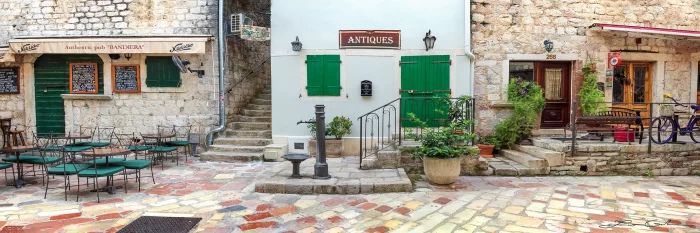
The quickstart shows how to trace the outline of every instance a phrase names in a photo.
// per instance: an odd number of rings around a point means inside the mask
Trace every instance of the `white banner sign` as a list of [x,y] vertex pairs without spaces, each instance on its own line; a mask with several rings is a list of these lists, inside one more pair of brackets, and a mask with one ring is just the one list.
[[271,36],[270,33],[271,33],[270,28],[253,26],[248,25],[244,25],[242,28],[241,33],[241,38],[245,40],[258,41],[269,41]]
[[144,38],[87,38],[65,39],[18,39],[9,41],[10,47],[14,53],[23,54],[35,54],[39,53],[56,54],[94,54],[101,53],[105,54],[114,53],[118,54],[125,53],[144,53],[199,54],[205,53],[206,49],[205,45],[208,38],[157,38],[148,37]]

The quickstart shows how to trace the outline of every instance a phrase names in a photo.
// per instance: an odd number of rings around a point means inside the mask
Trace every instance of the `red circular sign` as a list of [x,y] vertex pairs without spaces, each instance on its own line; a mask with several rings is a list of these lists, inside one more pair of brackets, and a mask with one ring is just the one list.
[[610,60],[610,64],[613,66],[618,66],[620,65],[622,61],[621,62],[621,58],[617,57],[612,57]]

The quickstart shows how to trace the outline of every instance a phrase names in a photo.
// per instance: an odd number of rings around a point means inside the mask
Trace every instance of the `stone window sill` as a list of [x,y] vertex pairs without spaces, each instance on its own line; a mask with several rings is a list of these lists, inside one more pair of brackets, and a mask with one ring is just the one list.
[[500,102],[496,102],[492,103],[492,107],[495,108],[513,108],[514,104],[506,101],[498,101]]
[[112,100],[113,96],[108,95],[96,94],[62,94],[61,97],[65,100]]

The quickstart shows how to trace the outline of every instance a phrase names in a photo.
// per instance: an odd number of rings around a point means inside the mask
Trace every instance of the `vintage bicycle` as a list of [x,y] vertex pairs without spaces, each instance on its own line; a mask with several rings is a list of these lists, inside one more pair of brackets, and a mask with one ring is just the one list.
[[[661,116],[653,119],[650,126],[652,130],[656,130],[656,132],[652,132],[650,137],[652,141],[658,144],[666,144],[679,134],[684,135],[688,134],[693,141],[697,143],[700,142],[700,125],[696,124],[700,119],[696,114],[700,110],[700,106],[691,104],[689,109],[692,109],[692,114],[685,127],[681,127],[678,116],[674,114],[670,114],[673,116]],[[679,103],[678,101],[671,97],[664,97],[672,100],[673,107],[689,107],[687,105]]]

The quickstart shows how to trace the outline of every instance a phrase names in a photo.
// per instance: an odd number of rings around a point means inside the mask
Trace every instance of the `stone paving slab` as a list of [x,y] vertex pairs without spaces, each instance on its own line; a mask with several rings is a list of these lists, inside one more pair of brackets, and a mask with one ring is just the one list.
[[292,164],[287,162],[275,169],[275,173],[272,177],[256,182],[255,187],[255,192],[266,193],[309,194],[356,194],[404,192],[413,192],[413,187],[411,182],[403,168],[391,169],[383,169],[363,170],[359,169],[359,158],[355,157],[346,157],[342,158],[328,158],[327,162],[331,179],[326,180],[312,179],[314,172],[315,157],[308,159],[300,164],[300,174],[304,177],[300,179],[295,179],[289,178],[292,173]]
[[[168,161],[162,171],[159,165],[155,170],[155,183],[144,181],[141,192],[137,192],[135,180],[128,183],[129,193],[118,192],[113,195],[101,194],[102,201],[97,204],[95,194],[81,188],[81,201],[63,201],[63,188],[49,190],[48,198],[44,199],[44,188],[39,184],[31,184],[21,189],[5,186],[4,177],[0,177],[0,232],[45,232],[58,233],[115,232],[140,216],[202,217],[194,232],[216,233],[245,232],[448,232],[553,232],[559,233],[676,232],[700,232],[700,176],[662,177],[657,178],[612,176],[604,177],[459,177],[455,184],[444,186],[434,186],[418,180],[415,193],[395,193],[339,195],[311,195],[254,193],[255,182],[275,176],[285,163],[237,163],[233,164],[204,162],[194,159],[178,166]],[[50,187],[58,187],[64,182],[59,176],[49,182]],[[627,220],[640,226],[614,224],[621,220]],[[70,198],[75,198],[76,189],[68,191]],[[657,224],[644,227],[646,221]],[[39,178],[26,177],[31,181]]]

